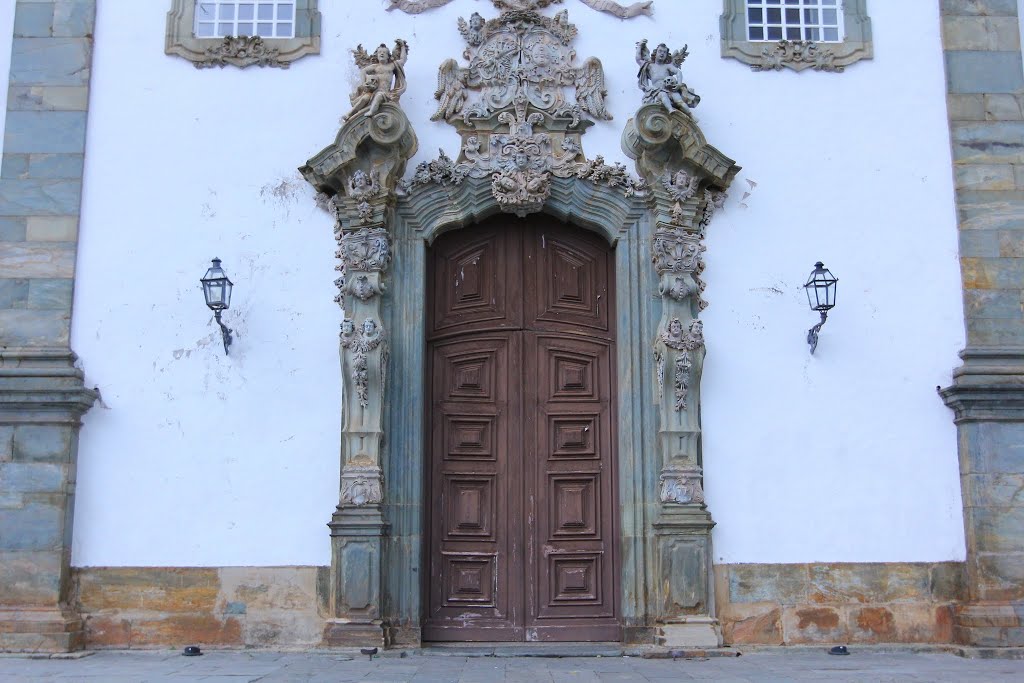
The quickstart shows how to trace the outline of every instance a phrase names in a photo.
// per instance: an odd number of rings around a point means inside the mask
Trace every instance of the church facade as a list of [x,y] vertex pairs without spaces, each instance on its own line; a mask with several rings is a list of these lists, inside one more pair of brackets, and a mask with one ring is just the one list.
[[922,643],[984,650],[1024,647],[1024,198],[1024,97],[1019,1],[926,0],[910,3],[821,0],[612,1],[608,0],[185,0],[118,4],[81,0],[19,0],[0,16],[0,69],[9,73],[0,195],[0,650],[25,651],[152,647],[415,647],[435,642],[609,642],[665,648],[824,643]]

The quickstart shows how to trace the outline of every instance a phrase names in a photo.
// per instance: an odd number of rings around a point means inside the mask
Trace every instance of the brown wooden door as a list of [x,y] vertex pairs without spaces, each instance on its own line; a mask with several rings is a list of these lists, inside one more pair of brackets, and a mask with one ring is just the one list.
[[428,305],[429,457],[427,503],[428,597],[423,639],[464,641],[619,640],[614,400],[614,254],[598,236],[543,218],[503,218],[439,238],[429,252]]

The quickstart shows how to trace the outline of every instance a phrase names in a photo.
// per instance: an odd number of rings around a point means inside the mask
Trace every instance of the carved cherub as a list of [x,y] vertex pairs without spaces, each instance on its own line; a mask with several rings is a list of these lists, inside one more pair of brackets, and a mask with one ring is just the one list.
[[477,47],[484,41],[484,34],[485,20],[479,13],[475,12],[471,16],[468,23],[460,16],[458,20],[458,26],[460,33],[468,44],[473,47]]
[[695,174],[691,175],[685,170],[681,169],[673,175],[666,173],[662,178],[662,184],[668,192],[671,198],[678,202],[683,202],[691,198],[696,194],[700,181],[700,177]]
[[591,57],[585,61],[581,67],[575,71],[576,99],[581,110],[590,114],[598,119],[608,120],[612,119],[612,115],[608,112],[605,106],[605,96],[607,95],[602,64],[597,58]]
[[349,196],[354,197],[363,197],[369,195],[374,195],[378,193],[380,189],[379,174],[375,171],[367,173],[360,169],[355,171],[349,180]]
[[447,59],[441,64],[438,74],[438,85],[433,97],[440,102],[436,111],[431,117],[432,120],[448,119],[460,113],[466,103],[467,97],[465,90],[467,79],[470,73],[468,69],[461,68],[454,59]]
[[373,116],[384,102],[396,103],[407,87],[404,65],[408,55],[408,44],[403,40],[397,38],[394,53],[383,43],[379,45],[372,55],[368,54],[360,44],[353,52],[356,65],[361,69],[361,83],[350,97],[352,109],[343,117],[343,121],[361,113],[365,116]]
[[647,47],[647,39],[637,42],[636,61],[641,68],[638,73],[638,85],[644,93],[644,103],[660,103],[670,112],[677,110],[688,112],[690,107],[695,107],[701,99],[682,81],[682,73],[679,67],[688,55],[688,46],[674,53],[663,43],[659,44],[652,54]]

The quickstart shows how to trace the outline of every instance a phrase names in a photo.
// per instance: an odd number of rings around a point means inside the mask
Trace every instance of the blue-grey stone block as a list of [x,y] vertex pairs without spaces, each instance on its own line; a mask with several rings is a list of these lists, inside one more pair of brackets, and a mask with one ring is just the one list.
[[0,219],[0,242],[19,242],[25,240],[27,225],[27,218],[22,218],[4,217]]
[[96,0],[57,0],[55,8],[53,24],[53,35],[64,37],[82,37],[92,35],[94,27],[96,8]]
[[17,425],[14,430],[13,447],[13,462],[46,462],[61,463],[70,462],[72,448],[76,430],[71,427],[65,427],[54,425]]
[[940,6],[942,14],[949,15],[980,16],[1016,16],[1017,12],[1016,0],[941,0]]
[[47,37],[51,36],[54,13],[54,4],[50,2],[36,2],[32,3],[20,2],[16,6],[15,14],[14,35],[20,37]]
[[13,454],[13,440],[14,426],[0,426],[0,462],[11,461]]
[[37,310],[54,310],[70,312],[72,303],[73,279],[30,279],[29,284],[27,308]]
[[0,309],[17,309],[26,308],[28,304],[29,288],[29,280],[25,279],[10,279],[4,278],[0,280]]
[[0,536],[0,551],[14,551],[59,549],[63,538],[64,516],[64,506],[39,503],[30,503],[19,509],[0,509],[0,529],[5,530]]
[[7,114],[4,143],[4,153],[65,153],[80,154],[84,152],[86,128],[86,112],[40,111],[12,111]]
[[966,257],[984,257],[995,258],[1000,256],[1000,247],[999,232],[991,230],[961,230],[959,233],[960,255]]
[[32,154],[29,158],[28,177],[35,178],[68,179],[75,178],[79,179],[83,177],[84,163],[84,154]]
[[973,530],[973,547],[980,552],[1024,552],[1024,507],[965,507],[965,527]]
[[70,315],[68,311],[60,311],[17,309],[0,309],[0,346],[48,347],[65,346],[69,343]]
[[955,161],[963,163],[1024,163],[1024,122],[978,122],[974,123],[955,123],[952,127],[953,152]]
[[0,214],[10,216],[57,215],[77,215],[80,209],[82,184],[80,180],[46,179],[12,179],[0,178]]
[[1014,319],[1024,328],[1024,301],[1021,290],[989,290],[968,290],[964,292],[965,310],[967,318]]
[[1024,345],[1024,321],[1019,317],[1015,319],[1005,318],[968,318],[966,322],[968,346],[1010,346]]
[[246,603],[242,602],[229,601],[227,602],[224,610],[224,614],[229,615],[243,615],[247,613],[247,608]]
[[946,51],[948,93],[958,94],[985,93],[1017,93],[1024,90],[1024,76],[1020,52],[984,51]]
[[63,493],[67,482],[66,469],[63,465],[43,463],[19,463],[9,462],[0,464],[0,490],[9,492],[26,493]]
[[961,231],[994,230],[1024,230],[1024,198],[1019,198],[1014,195],[1005,196],[1009,193],[987,193],[998,196],[986,198],[979,197],[979,193],[972,193],[974,198],[964,197],[962,193],[958,194],[959,205],[958,209]]
[[91,55],[91,38],[15,38],[13,42],[10,79],[11,85],[86,86],[89,82]]
[[29,159],[27,154],[4,154],[0,168],[0,177],[7,178],[15,178],[24,177],[28,174],[29,164]]
[[996,422],[974,423],[962,423],[959,427],[961,444],[960,453],[968,460],[960,466],[965,473],[993,474],[1014,473],[1024,472],[1024,424],[1005,422]]

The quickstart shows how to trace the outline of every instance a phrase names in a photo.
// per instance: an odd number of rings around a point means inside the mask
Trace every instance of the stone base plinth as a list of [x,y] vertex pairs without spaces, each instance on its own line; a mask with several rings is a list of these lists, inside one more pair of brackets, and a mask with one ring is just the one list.
[[83,622],[78,615],[56,609],[50,610],[20,609],[0,609],[0,652],[29,652],[62,653],[81,649],[84,643]]
[[960,644],[983,648],[1015,648],[1024,647],[1024,601],[1001,603],[976,603],[958,606],[954,613],[954,639]]
[[682,623],[676,623],[663,625],[657,628],[656,645],[674,648],[717,648],[722,646],[722,640],[718,621],[705,617],[695,617]]
[[330,620],[325,624],[323,639],[324,647],[377,647],[382,649],[385,645],[384,630],[380,622],[368,623],[353,623],[336,620]]

